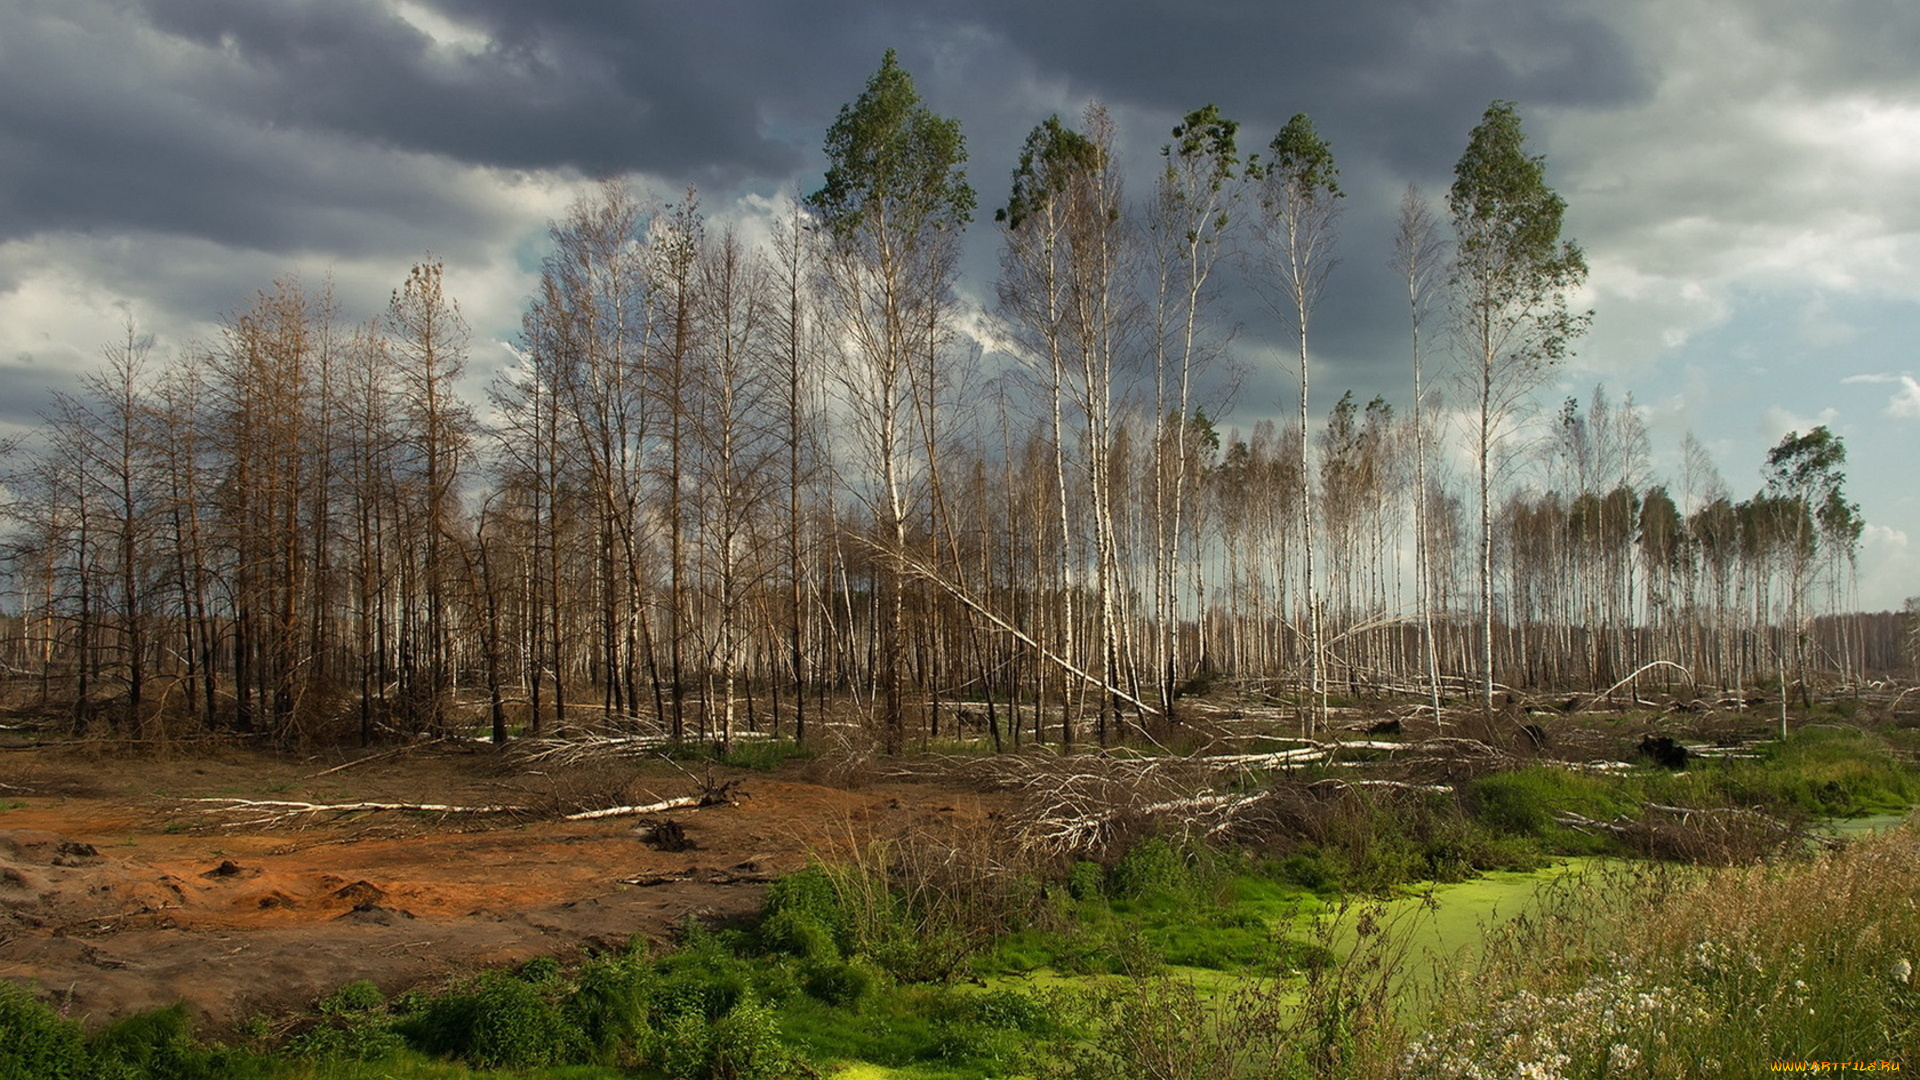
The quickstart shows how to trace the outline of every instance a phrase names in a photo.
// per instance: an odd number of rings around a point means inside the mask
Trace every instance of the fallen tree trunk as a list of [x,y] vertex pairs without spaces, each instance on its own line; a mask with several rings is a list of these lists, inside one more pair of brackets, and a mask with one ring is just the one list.
[[507,804],[469,805],[382,802],[318,803],[300,801],[258,800],[235,798],[192,798],[184,801],[222,804],[207,811],[215,814],[233,811],[260,811],[261,815],[244,821],[226,823],[223,827],[274,823],[309,814],[343,814],[361,812],[394,811],[440,814],[471,814],[475,815],[529,813],[528,807]]
[[694,808],[710,804],[699,796],[683,796],[642,805],[619,806],[580,812],[565,815],[563,820],[572,821],[594,820],[614,817],[653,814],[675,809]]
[[867,544],[895,559],[912,575],[920,577],[951,595],[966,607],[980,615],[1000,630],[1033,649],[1046,660],[1078,679],[1147,714],[1159,716],[1159,710],[1122,689],[1080,668],[1065,658],[1057,655],[1038,641],[998,615],[959,586],[948,581],[934,569],[926,566],[909,554],[866,540]]

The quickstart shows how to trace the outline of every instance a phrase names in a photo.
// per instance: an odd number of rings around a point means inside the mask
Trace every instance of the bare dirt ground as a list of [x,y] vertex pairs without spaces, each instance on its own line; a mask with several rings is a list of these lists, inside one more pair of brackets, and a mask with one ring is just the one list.
[[[964,825],[991,812],[983,796],[937,782],[826,784],[818,764],[794,763],[769,773],[679,766],[655,758],[548,767],[477,746],[442,744],[396,754],[319,776],[350,756],[298,757],[227,748],[155,755],[97,745],[0,750],[0,976],[28,985],[69,1013],[95,1022],[185,999],[217,1030],[253,1015],[302,1008],[347,981],[367,977],[387,991],[532,957],[621,948],[636,934],[658,941],[689,914],[721,921],[756,910],[766,880],[848,843],[938,821]],[[214,797],[322,803],[369,801],[529,807],[514,814],[317,813],[261,822],[268,812],[224,812]],[[561,812],[693,795],[731,779],[731,803],[648,816],[566,822]],[[654,833],[668,819],[684,830],[684,851]]]

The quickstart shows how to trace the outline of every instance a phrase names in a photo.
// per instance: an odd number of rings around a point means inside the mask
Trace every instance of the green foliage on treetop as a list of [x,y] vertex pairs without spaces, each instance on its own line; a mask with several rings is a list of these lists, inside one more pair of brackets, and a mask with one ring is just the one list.
[[889,49],[859,99],[843,107],[827,134],[825,148],[830,162],[823,187],[805,198],[807,208],[819,216],[837,243],[850,243],[866,229],[884,227],[908,238],[930,231],[958,229],[970,221],[976,198],[963,173],[966,151],[958,120],[934,114],[922,101],[908,72],[899,65],[895,51]]

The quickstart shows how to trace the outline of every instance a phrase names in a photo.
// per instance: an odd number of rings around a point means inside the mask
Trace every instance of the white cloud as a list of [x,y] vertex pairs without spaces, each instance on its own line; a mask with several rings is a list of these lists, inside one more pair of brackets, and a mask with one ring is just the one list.
[[1891,384],[1899,387],[1889,399],[1883,414],[1894,418],[1920,419],[1920,383],[1910,374],[1867,373],[1848,376],[1840,380],[1843,385]]
[[1862,548],[1882,548],[1904,553],[1909,548],[1909,537],[1905,531],[1887,526],[1868,524],[1865,529],[1862,538]]
[[1920,383],[1911,376],[1899,376],[1901,387],[1891,398],[1885,411],[1887,415],[1898,418],[1920,419]]
[[1830,426],[1838,415],[1837,410],[1831,407],[1823,409],[1811,418],[1799,415],[1781,406],[1771,406],[1765,412],[1756,430],[1771,442],[1793,432],[1806,432],[1817,426]]
[[1920,593],[1920,561],[1912,547],[1907,532],[1897,528],[1868,524],[1863,535],[1858,567],[1858,587],[1863,610],[1896,609],[1904,598]]

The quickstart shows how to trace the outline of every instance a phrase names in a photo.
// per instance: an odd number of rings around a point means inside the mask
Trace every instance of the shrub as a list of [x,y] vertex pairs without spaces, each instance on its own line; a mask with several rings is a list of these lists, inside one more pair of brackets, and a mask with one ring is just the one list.
[[772,1013],[762,1004],[747,998],[722,1017],[711,1020],[695,1011],[677,1015],[665,1029],[660,1063],[662,1071],[673,1080],[770,1080],[796,1075],[796,1062],[782,1044]]
[[[801,919],[808,920],[826,931],[843,948],[847,945],[848,919],[834,881],[825,868],[813,865],[775,881],[768,888],[762,905],[762,928],[786,913],[791,913],[782,925],[789,925]],[[769,951],[793,951],[788,949],[769,947]]]
[[651,1002],[655,1023],[664,1025],[683,1014],[696,1013],[707,1019],[717,1019],[730,1011],[749,994],[749,972],[746,965],[717,947],[684,949],[661,958],[655,967],[656,977]]
[[1478,818],[1492,828],[1511,835],[1540,836],[1553,822],[1553,814],[1538,786],[1516,773],[1501,773],[1477,779],[1468,789],[1469,804]]
[[25,989],[8,982],[0,982],[0,1080],[76,1080],[87,1075],[89,1062],[79,1027],[59,1016]]
[[743,1002],[723,1018],[711,1026],[709,1062],[705,1077],[709,1080],[771,1080],[792,1075],[791,1058],[782,1045],[772,1013],[759,1003],[750,1000]]
[[1338,876],[1337,870],[1329,865],[1325,854],[1317,850],[1290,853],[1280,864],[1279,871],[1283,880],[1311,890],[1320,891],[1332,888],[1337,884]]
[[320,1002],[318,1010],[322,1016],[350,1016],[371,1012],[382,1008],[386,1002],[384,996],[375,984],[365,979],[346,983],[334,993]]
[[590,960],[576,973],[574,993],[563,1003],[567,1020],[578,1029],[589,1050],[602,1061],[623,1065],[645,1059],[654,1049],[654,1032],[648,1023],[650,974],[642,956],[630,955]]
[[419,1017],[403,1027],[403,1031],[424,1050],[433,1053],[457,1055],[483,1067],[522,1068],[572,1061],[585,1048],[586,1038],[578,1026],[536,985],[507,973],[491,972],[479,976],[465,990],[446,994],[432,1000]]
[[560,981],[562,969],[557,959],[550,957],[537,957],[524,962],[515,972],[516,977],[523,981],[540,986],[550,986]]
[[1074,900],[1085,901],[1099,899],[1105,894],[1104,883],[1105,869],[1095,862],[1083,860],[1075,862],[1070,871],[1067,880],[1067,891]]
[[265,1063],[249,1054],[227,1048],[202,1046],[194,1039],[192,1018],[184,1002],[167,1008],[128,1017],[107,1026],[93,1038],[91,1047],[95,1063],[93,1075],[103,1080],[242,1080],[265,1075]]
[[761,948],[768,952],[795,956],[807,960],[830,960],[839,958],[839,950],[831,932],[814,914],[795,908],[784,908],[775,912],[762,921],[758,929],[758,936]]
[[402,1049],[405,1044],[385,1006],[385,998],[374,984],[364,979],[346,984],[319,1003],[320,1022],[288,1043],[287,1052],[304,1057],[369,1061],[385,1058]]
[[1192,854],[1178,850],[1161,838],[1153,837],[1139,842],[1107,873],[1106,890],[1112,899],[1140,901],[1183,896],[1193,892],[1194,874],[1188,862]]
[[1032,1034],[1045,1032],[1053,1026],[1053,1017],[1050,1009],[1041,1001],[1030,994],[1016,989],[1001,989],[971,996],[967,1011],[974,1021],[986,1027]]
[[703,1012],[690,1010],[674,1014],[664,1026],[660,1066],[671,1080],[703,1080],[709,1073],[711,1065],[711,1024]]
[[876,982],[874,974],[867,968],[859,964],[828,960],[807,966],[802,982],[807,995],[828,1004],[843,1007],[854,1007],[871,992]]

